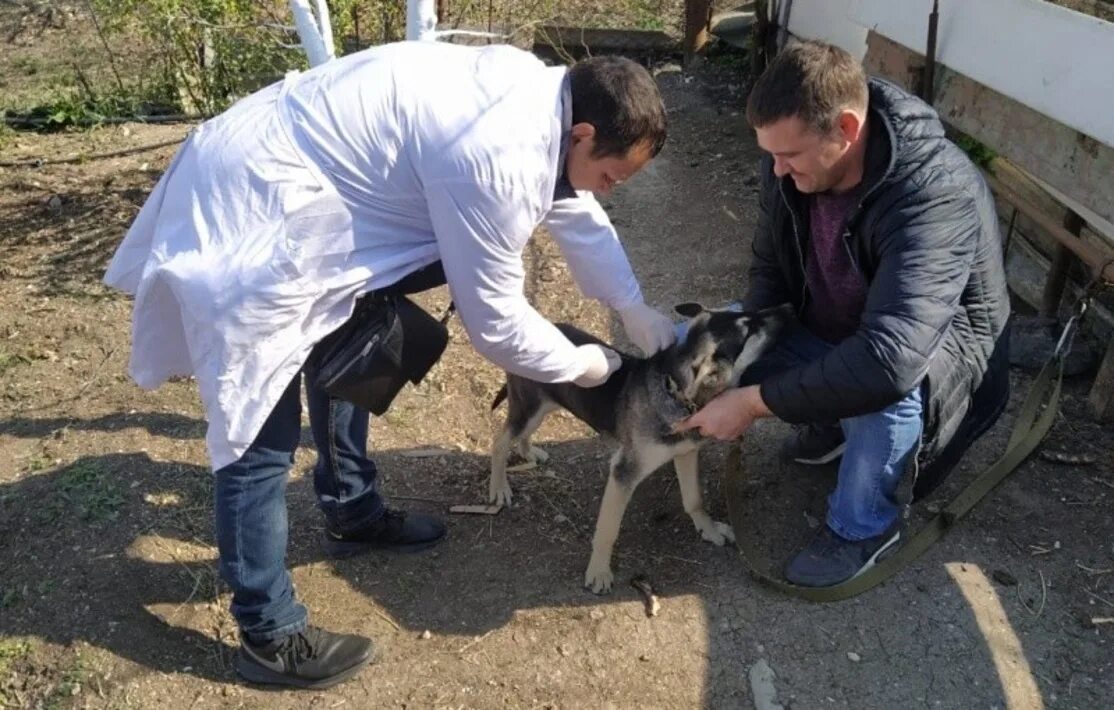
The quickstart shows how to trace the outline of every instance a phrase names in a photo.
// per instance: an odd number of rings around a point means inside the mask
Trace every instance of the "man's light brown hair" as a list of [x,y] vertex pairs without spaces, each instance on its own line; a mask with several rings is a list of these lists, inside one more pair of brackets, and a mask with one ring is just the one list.
[[754,85],[747,102],[746,117],[752,128],[764,127],[782,119],[795,116],[816,132],[827,134],[832,130],[841,111],[849,108],[863,110],[867,107],[868,96],[866,76],[861,64],[843,49],[819,41],[799,41],[786,46],[770,63]]

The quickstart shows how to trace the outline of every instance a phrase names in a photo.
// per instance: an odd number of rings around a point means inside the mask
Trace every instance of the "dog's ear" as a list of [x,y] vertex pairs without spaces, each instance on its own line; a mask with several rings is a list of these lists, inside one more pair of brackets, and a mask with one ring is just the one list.
[[736,382],[746,371],[752,365],[772,346],[776,338],[776,334],[768,332],[760,326],[752,330],[750,325],[757,325],[760,321],[748,319],[746,328],[748,332],[742,349],[734,361],[733,370],[733,378]]
[[791,303],[786,302],[776,306],[766,308],[758,311],[756,315],[760,316],[763,320],[768,320],[779,327],[795,317],[795,309]]
[[796,317],[794,307],[789,303],[785,303],[746,314],[742,327],[748,332],[755,331],[760,332],[768,336],[777,337],[786,326]]
[[774,344],[784,328],[794,316],[794,310],[791,304],[786,303],[777,306],[746,314],[740,314],[739,325],[746,333],[746,339],[742,350],[735,361],[733,369],[736,380]]
[[679,314],[687,318],[693,318],[706,310],[704,306],[697,302],[684,302],[674,306],[674,310]]

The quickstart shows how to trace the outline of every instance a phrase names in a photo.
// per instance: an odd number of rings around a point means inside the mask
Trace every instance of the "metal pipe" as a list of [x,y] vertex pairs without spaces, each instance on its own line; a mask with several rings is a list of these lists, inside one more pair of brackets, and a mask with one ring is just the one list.
[[411,41],[416,40],[432,40],[436,38],[435,32],[437,21],[435,0],[408,0],[407,5],[406,30],[406,39]]
[[1015,206],[1012,210],[1005,239],[1004,240],[1003,256],[1008,258],[1009,251],[1012,244],[1018,212],[1017,208]]
[[937,32],[939,15],[938,0],[934,0],[932,10],[929,16],[925,60],[921,85],[920,98],[930,105],[933,103],[935,66],[936,62]]
[[780,52],[784,47],[787,42],[790,33],[788,27],[790,19],[790,14],[792,10],[792,0],[783,0],[778,9],[779,14],[777,23],[778,27],[776,43],[776,51]]

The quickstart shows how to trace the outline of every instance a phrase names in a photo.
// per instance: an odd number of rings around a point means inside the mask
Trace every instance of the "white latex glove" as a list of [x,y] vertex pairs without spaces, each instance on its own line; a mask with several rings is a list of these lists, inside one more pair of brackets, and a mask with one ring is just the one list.
[[583,387],[596,387],[606,382],[612,372],[619,368],[621,364],[620,356],[614,350],[595,344],[588,344],[577,347],[577,352],[584,369],[581,375],[574,380],[574,384]]
[[673,320],[641,301],[619,312],[626,332],[629,339],[649,356],[671,345],[676,340],[676,336]]

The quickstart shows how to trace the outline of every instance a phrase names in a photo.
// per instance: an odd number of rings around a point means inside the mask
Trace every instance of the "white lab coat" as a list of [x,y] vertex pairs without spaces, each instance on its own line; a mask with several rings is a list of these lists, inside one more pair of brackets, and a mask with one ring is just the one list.
[[474,348],[501,368],[538,381],[569,381],[581,373],[574,346],[527,303],[521,253],[536,225],[544,224],[555,236],[582,292],[619,310],[641,300],[639,287],[609,219],[590,193],[553,203],[562,138],[571,123],[564,68],[548,68],[530,54],[505,46],[478,48],[415,42],[379,47],[338,59],[259,91],[196,129],[185,141],[137,217],[108,268],[106,283],[135,295],[130,375],[144,388],[154,388],[173,375],[194,375],[209,421],[207,443],[213,470],[234,462],[250,444],[315,343],[346,321],[359,294],[388,285],[441,258],[451,293]]

